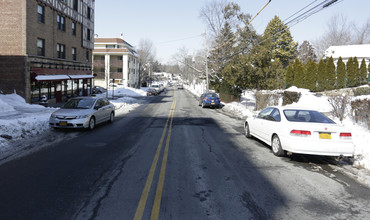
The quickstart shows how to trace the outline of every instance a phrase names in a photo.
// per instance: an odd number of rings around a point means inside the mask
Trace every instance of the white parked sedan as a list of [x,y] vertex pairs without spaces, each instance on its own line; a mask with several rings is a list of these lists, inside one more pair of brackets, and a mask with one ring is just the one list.
[[268,107],[255,116],[247,118],[244,125],[245,131],[245,135],[249,137],[253,136],[261,140],[272,147],[274,155],[279,156],[283,156],[286,152],[304,154],[331,156],[343,156],[352,157],[354,153],[354,147],[351,132],[343,126],[337,124],[327,117],[318,111],[289,107]]
[[91,97],[77,97],[71,99],[64,104],[60,109],[51,114],[49,121],[50,127],[55,128],[87,128],[91,130],[94,129],[95,125],[106,121],[113,122],[114,119],[115,109],[113,104],[109,102],[109,100],[105,98]]

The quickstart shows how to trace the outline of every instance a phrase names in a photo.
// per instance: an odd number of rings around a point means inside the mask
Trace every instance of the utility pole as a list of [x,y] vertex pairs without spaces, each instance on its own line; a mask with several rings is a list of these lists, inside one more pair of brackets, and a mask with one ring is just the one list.
[[106,54],[105,57],[105,73],[106,89],[106,98],[108,98],[109,85],[110,77],[110,55]]
[[209,78],[208,74],[209,76],[208,71],[208,55],[209,51],[208,50],[207,39],[206,30],[205,32],[205,43],[206,51],[206,55],[205,59],[206,58],[205,62],[206,72],[206,91],[208,94],[209,90]]

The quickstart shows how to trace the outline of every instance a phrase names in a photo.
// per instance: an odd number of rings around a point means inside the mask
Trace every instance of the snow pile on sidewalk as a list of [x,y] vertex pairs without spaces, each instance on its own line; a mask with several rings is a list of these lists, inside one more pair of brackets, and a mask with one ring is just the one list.
[[[56,111],[57,108],[46,107],[39,105],[26,103],[22,97],[16,94],[10,94],[4,95],[0,94],[0,153],[6,151],[11,145],[12,141],[33,137],[42,133],[50,129],[49,126],[49,118],[52,112]],[[116,111],[116,116],[124,114],[139,106],[142,101],[133,97],[139,97],[146,96],[146,89],[121,88],[117,87],[114,92],[115,95],[115,99],[110,101],[115,105]],[[108,90],[108,97],[112,97],[112,91]],[[106,93],[96,95],[99,96],[105,97]]]

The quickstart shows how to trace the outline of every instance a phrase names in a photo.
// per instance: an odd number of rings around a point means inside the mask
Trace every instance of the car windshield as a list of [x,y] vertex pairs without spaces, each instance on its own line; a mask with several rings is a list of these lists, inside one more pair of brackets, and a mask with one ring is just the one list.
[[156,88],[160,86],[158,85],[153,85],[150,87],[156,87]]
[[295,122],[303,122],[322,123],[327,123],[334,124],[336,123],[321,113],[316,111],[306,110],[283,110],[284,114],[288,121]]
[[92,107],[95,101],[94,99],[72,99],[70,100],[64,104],[62,108],[67,109],[88,109]]

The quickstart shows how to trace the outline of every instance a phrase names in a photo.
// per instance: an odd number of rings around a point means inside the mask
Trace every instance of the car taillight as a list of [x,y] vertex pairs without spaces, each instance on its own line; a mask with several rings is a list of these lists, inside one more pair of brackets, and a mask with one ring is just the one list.
[[349,132],[345,132],[347,133],[340,133],[340,138],[345,139],[352,139],[352,134]]
[[293,130],[289,133],[292,135],[298,136],[302,136],[306,137],[311,135],[311,132],[310,131],[300,130]]

